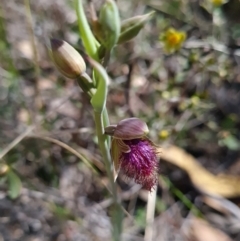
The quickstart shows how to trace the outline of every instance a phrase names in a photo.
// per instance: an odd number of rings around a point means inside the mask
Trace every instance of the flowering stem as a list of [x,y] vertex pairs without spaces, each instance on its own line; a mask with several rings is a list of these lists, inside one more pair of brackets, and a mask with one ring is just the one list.
[[111,190],[112,192],[114,205],[113,210],[112,220],[113,228],[113,240],[116,241],[120,241],[121,232],[122,226],[122,211],[120,203],[117,196],[117,186],[115,182],[114,183],[114,178],[112,168],[112,164],[111,159],[108,142],[108,138],[104,133],[104,125],[108,120],[108,116],[106,108],[104,108],[104,110],[103,114],[99,112],[95,111],[94,112],[94,116],[96,128],[98,139],[98,144],[102,154],[104,163],[111,186]]

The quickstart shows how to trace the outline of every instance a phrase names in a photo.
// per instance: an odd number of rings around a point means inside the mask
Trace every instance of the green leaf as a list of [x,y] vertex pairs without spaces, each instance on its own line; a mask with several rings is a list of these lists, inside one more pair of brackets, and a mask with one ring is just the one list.
[[149,13],[148,14],[136,16],[122,21],[121,26],[121,33],[118,40],[118,44],[120,44],[128,41],[132,39],[138,35],[138,34],[144,26],[145,23],[152,18],[155,12],[156,11],[153,11]]
[[12,170],[9,170],[7,174],[8,188],[8,196],[12,199],[16,199],[20,194],[22,187],[22,183],[20,179],[16,173]]
[[96,92],[91,99],[91,103],[95,111],[100,113],[104,110],[106,103],[107,93],[108,89],[108,85],[109,79],[106,71],[101,64],[90,58],[88,60],[93,67],[96,73],[96,78],[98,78],[97,84],[97,88]]
[[228,136],[222,140],[219,141],[219,144],[223,146],[225,146],[231,150],[239,150],[240,148],[240,143],[238,139],[232,135],[230,135]]
[[76,0],[75,3],[75,7],[77,15],[78,21],[79,30],[81,38],[82,38],[83,44],[86,50],[87,54],[93,58],[93,59],[98,60],[98,48],[100,45],[95,38],[91,30],[86,17],[83,7],[82,0]]

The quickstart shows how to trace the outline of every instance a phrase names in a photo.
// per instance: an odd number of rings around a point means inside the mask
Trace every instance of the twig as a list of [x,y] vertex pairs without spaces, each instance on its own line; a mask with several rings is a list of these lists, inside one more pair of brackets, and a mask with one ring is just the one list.
[[31,133],[36,126],[31,126],[27,128],[24,132],[14,139],[11,143],[6,146],[0,154],[0,160],[13,148],[19,143],[28,135]]
[[36,96],[34,108],[36,112],[37,108],[42,106],[38,87],[37,83],[40,75],[40,70],[38,60],[38,53],[35,39],[34,32],[32,17],[30,4],[30,0],[24,0],[25,9],[26,13],[28,28],[30,37],[31,45],[33,52],[33,57],[35,76],[34,90]]
[[147,224],[145,230],[145,232],[144,241],[152,241],[153,239],[153,226],[155,210],[156,201],[157,187],[153,190],[153,191],[148,193],[148,200],[147,205],[146,220]]
[[[232,54],[228,47],[225,45],[215,41],[214,43],[210,43],[206,41],[196,40],[190,40],[186,42],[183,47],[187,49],[200,48],[207,48],[211,50],[215,50],[216,51],[221,52],[228,55]],[[233,55],[240,57],[240,52],[239,50],[235,50],[237,51],[234,51]]]
[[33,27],[32,16],[31,11],[30,4],[29,0],[24,0],[24,5],[25,5],[27,21],[29,32],[31,39],[31,44],[33,51],[33,56],[35,72],[38,78],[39,75],[39,71],[38,60],[38,55],[37,48],[34,35],[34,31]]
[[52,114],[56,112],[56,110],[62,106],[69,98],[72,94],[71,92],[70,95],[65,98],[64,98],[63,102],[59,104],[56,108],[47,115],[41,118],[41,120],[40,120],[33,125],[29,126],[23,133],[18,136],[10,143],[4,148],[3,149],[0,153],[0,160],[13,148],[18,144],[27,136],[39,125],[47,118],[52,115]]
[[125,84],[125,96],[127,107],[128,114],[131,116],[133,116],[133,113],[130,107],[130,102],[129,104],[130,98],[130,91],[132,79],[132,75],[134,66],[134,63],[132,62],[130,62],[128,66],[129,66],[129,71],[127,76],[127,80]]
[[98,173],[97,172],[93,165],[91,164],[90,163],[82,154],[74,149],[68,145],[54,138],[49,137],[45,136],[37,135],[29,135],[26,137],[31,138],[41,139],[43,140],[54,143],[58,145],[72,153],[72,154],[76,156],[84,162],[86,166],[90,167],[94,172],[94,173]]

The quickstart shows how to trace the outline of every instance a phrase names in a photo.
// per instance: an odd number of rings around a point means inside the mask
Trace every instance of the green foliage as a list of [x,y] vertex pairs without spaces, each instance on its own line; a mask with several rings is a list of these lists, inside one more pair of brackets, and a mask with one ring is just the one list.
[[20,194],[22,188],[22,184],[21,180],[17,174],[11,169],[7,172],[8,189],[8,196],[12,199],[16,199]]
[[121,26],[121,31],[120,35],[118,39],[118,44],[120,44],[128,41],[132,39],[137,36],[144,26],[144,24],[152,18],[155,12],[153,11],[147,14],[133,17],[122,21]]
[[220,140],[219,141],[219,145],[221,146],[225,146],[229,149],[235,151],[240,150],[240,141],[233,135],[230,134],[228,135],[227,136]]
[[201,211],[196,207],[186,195],[173,185],[173,184],[170,180],[170,179],[166,177],[162,177],[163,180],[169,189],[175,196],[181,200],[181,201],[194,215],[199,216],[201,217],[202,215]]
[[135,217],[135,221],[136,223],[139,227],[144,229],[146,225],[146,212],[144,208],[138,208],[136,211]]
[[76,220],[76,217],[72,214],[70,210],[63,206],[58,205],[54,203],[51,204],[51,209],[53,213],[57,216],[58,216],[58,218],[64,221],[64,220],[68,220],[70,219],[72,220]]
[[92,57],[93,59],[97,60],[98,58],[98,50],[99,44],[95,38],[91,30],[84,12],[82,1],[83,0],[75,0],[75,7],[77,15],[78,20],[78,24],[79,28],[80,36],[83,42],[83,44],[88,55]]

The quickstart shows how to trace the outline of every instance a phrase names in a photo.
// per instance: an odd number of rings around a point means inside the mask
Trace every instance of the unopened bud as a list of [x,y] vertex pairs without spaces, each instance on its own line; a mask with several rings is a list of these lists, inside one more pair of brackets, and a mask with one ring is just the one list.
[[148,14],[136,16],[122,21],[121,26],[121,32],[118,40],[118,44],[120,44],[128,41],[132,39],[137,36],[140,31],[143,27],[146,22],[151,19],[155,12],[153,11],[149,13]]
[[149,132],[149,130],[147,124],[143,121],[137,118],[128,118],[123,120],[122,120],[116,125],[109,126],[105,128],[105,134],[111,135],[116,139],[126,140],[130,140],[140,138],[146,136]]
[[102,43],[107,49],[111,50],[116,44],[118,40],[120,33],[120,19],[119,15],[118,8],[115,1],[113,0],[106,0],[100,11],[99,22],[100,22],[103,33],[104,39]]
[[5,175],[8,171],[9,170],[9,166],[5,164],[0,164],[0,176],[1,176]]
[[56,39],[51,39],[51,54],[55,65],[62,74],[67,77],[71,79],[75,79],[82,75],[86,70],[86,65],[83,59],[79,53],[69,44],[66,42],[62,40]]

